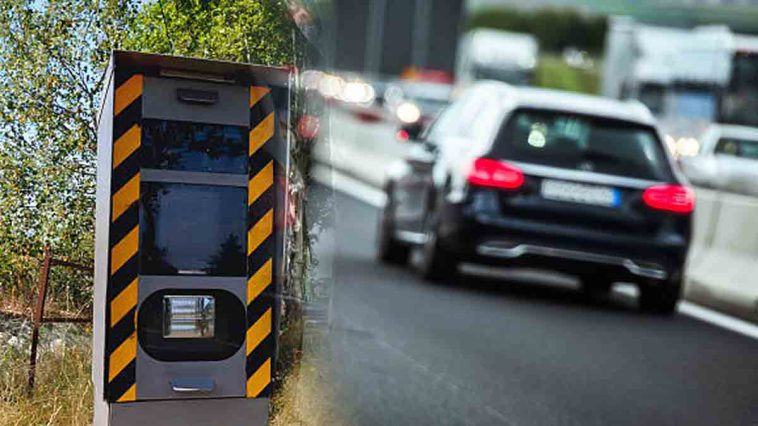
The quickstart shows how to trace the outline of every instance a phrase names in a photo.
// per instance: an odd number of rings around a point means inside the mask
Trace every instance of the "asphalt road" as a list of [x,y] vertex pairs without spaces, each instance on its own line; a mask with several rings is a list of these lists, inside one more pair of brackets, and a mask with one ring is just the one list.
[[[327,233],[333,242],[319,245],[321,265],[333,279],[329,326],[323,350],[319,350],[323,383],[332,389],[335,409],[347,425],[758,425],[758,341],[681,315],[665,318],[637,313],[633,299],[616,294],[606,301],[585,302],[573,288],[534,281],[499,280],[470,276],[453,285],[434,285],[419,280],[411,268],[389,267],[374,261],[374,239],[377,209],[337,192],[333,199],[334,226]],[[314,190],[311,200],[324,200],[324,187]]]

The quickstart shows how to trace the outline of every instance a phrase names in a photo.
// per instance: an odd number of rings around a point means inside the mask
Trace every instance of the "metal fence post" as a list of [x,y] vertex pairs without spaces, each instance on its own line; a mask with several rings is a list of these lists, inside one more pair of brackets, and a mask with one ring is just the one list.
[[37,355],[37,348],[39,341],[39,330],[43,321],[44,307],[46,297],[50,266],[52,257],[51,252],[49,247],[45,247],[44,252],[44,258],[40,267],[39,280],[39,284],[33,321],[29,366],[28,385],[28,390],[31,394],[34,385]]

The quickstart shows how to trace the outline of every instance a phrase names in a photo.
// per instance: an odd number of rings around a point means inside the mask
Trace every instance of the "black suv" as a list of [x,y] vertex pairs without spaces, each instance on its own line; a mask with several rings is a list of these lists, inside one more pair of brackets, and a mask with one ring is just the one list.
[[[694,195],[675,168],[662,142],[650,112],[640,104],[547,90],[515,88],[502,83],[484,82],[473,86],[439,116],[421,136],[408,158],[388,168],[387,201],[379,220],[378,257],[385,262],[406,263],[411,250],[419,251],[419,270],[426,279],[439,280],[455,276],[459,262],[535,267],[577,274],[585,289],[594,293],[608,291],[614,282],[635,282],[640,288],[640,306],[645,310],[661,313],[673,313],[681,292],[685,260],[690,240]],[[398,134],[408,137],[408,129]]]

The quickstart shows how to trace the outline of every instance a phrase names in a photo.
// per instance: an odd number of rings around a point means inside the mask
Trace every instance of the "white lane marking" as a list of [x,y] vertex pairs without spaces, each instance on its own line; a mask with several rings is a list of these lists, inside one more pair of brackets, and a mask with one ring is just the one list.
[[[747,321],[734,317],[688,301],[683,300],[678,303],[677,312],[690,317],[743,335],[754,339],[758,339],[758,326]],[[637,297],[638,291],[636,287],[631,285],[623,285],[615,287],[614,291],[630,297]]]
[[386,197],[383,191],[330,167],[319,164],[313,166],[311,174],[316,181],[377,208],[383,207],[386,201]]
[[[341,192],[375,207],[382,207],[386,201],[385,194],[380,190],[336,170],[316,164],[312,174],[317,181],[323,184],[328,185]],[[677,310],[679,313],[710,324],[738,333],[751,338],[758,339],[758,326],[751,323],[685,300],[679,302]],[[634,298],[638,296],[637,287],[630,285],[617,286],[614,290],[626,296]]]
[[685,301],[681,301],[678,306],[678,312],[683,314],[735,332],[754,339],[758,339],[758,326],[751,323],[693,303]]

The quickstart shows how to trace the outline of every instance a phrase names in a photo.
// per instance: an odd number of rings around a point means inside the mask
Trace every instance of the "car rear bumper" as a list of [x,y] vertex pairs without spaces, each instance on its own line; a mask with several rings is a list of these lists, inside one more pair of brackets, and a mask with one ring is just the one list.
[[505,259],[515,259],[530,256],[561,259],[571,261],[600,264],[625,268],[631,274],[642,277],[658,279],[668,279],[668,272],[661,264],[650,262],[642,262],[626,257],[595,253],[586,251],[572,250],[528,244],[504,244],[492,241],[476,245],[476,254],[482,256]]
[[689,242],[684,236],[663,232],[653,236],[642,234],[638,235],[593,229],[584,229],[552,223],[548,223],[478,211],[465,204],[446,203],[441,211],[438,237],[441,244],[464,261],[494,265],[506,265],[536,267],[578,274],[602,273],[620,279],[647,279],[664,280],[680,272],[685,261]]

